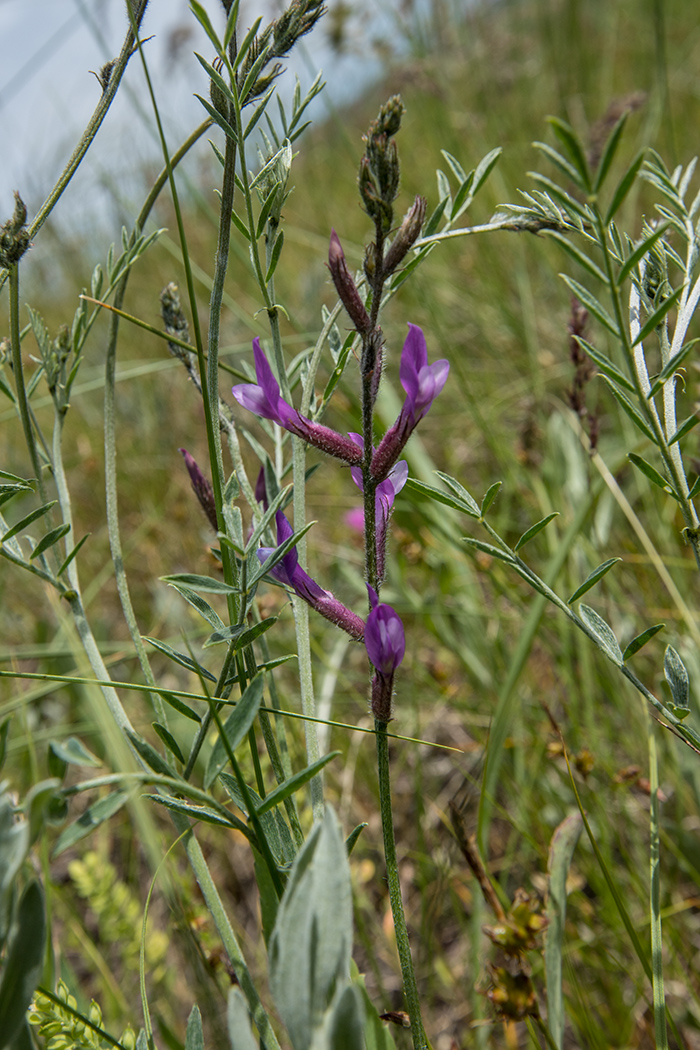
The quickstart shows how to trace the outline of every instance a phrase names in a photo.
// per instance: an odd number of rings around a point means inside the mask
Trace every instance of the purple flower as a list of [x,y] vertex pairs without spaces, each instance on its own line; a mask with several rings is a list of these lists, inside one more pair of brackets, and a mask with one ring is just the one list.
[[[385,571],[385,555],[387,531],[392,509],[396,496],[404,486],[408,477],[408,465],[406,461],[400,461],[393,466],[385,480],[380,482],[375,488],[375,530],[377,571],[379,579],[383,579]],[[351,474],[354,482],[360,490],[364,493],[363,475],[360,467],[351,467]],[[361,435],[351,432],[349,436],[360,448],[364,449],[364,441]]]
[[[365,629],[364,621],[335,598],[332,593],[324,590],[307,574],[299,564],[296,548],[294,545],[268,573],[284,586],[288,587],[323,616],[344,630],[355,640],[363,641]],[[277,539],[277,548],[261,548],[256,552],[261,565],[294,534],[292,528],[282,511],[276,513]]]
[[405,653],[405,635],[402,621],[393,608],[385,603],[380,603],[377,595],[371,586],[367,585],[370,601],[372,607],[365,628],[365,644],[370,661],[377,672],[386,678],[392,675],[402,661]]
[[405,652],[405,635],[401,619],[392,607],[384,603],[380,603],[377,594],[369,584],[367,586],[371,609],[365,628],[365,646],[371,663],[375,670],[372,685],[371,707],[376,719],[387,724],[392,718],[392,693],[394,672],[401,663]]
[[351,464],[358,464],[361,459],[361,453],[350,439],[325,426],[314,422],[303,416],[281,397],[278,383],[257,337],[253,341],[257,384],[240,384],[232,388],[233,395],[242,406],[257,415],[271,420],[315,447]]
[[214,494],[211,483],[203,474],[192,455],[184,448],[178,449],[183,456],[190,478],[192,488],[210,523],[215,531],[218,531],[218,526]]
[[373,477],[383,481],[397,460],[412,431],[430,408],[434,400],[444,387],[449,371],[449,363],[444,358],[428,366],[426,342],[422,331],[417,325],[409,324],[409,332],[403,347],[400,366],[400,381],[406,393],[406,397],[398,418],[385,435],[372,458],[371,470]]

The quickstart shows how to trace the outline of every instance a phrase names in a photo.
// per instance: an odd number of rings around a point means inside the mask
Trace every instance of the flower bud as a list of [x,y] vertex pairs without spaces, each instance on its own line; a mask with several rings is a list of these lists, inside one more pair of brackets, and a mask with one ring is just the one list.
[[29,234],[25,227],[27,215],[27,210],[19,194],[15,192],[15,206],[12,218],[7,221],[0,229],[0,265],[7,267],[16,264],[29,247]]
[[425,219],[427,204],[425,197],[417,196],[413,205],[406,214],[398,231],[388,251],[384,261],[384,276],[388,277],[394,272],[418,238]]
[[328,265],[337,292],[357,331],[364,334],[371,329],[371,321],[354,280],[349,271],[341,244],[335,230],[332,230],[329,250]]

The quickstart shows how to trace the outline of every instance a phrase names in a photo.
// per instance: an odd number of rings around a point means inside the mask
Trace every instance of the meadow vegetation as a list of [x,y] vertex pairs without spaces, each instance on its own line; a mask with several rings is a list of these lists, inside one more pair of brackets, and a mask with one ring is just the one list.
[[[379,435],[394,422],[402,403],[398,362],[409,322],[423,328],[430,362],[450,360],[449,381],[403,452],[412,479],[395,498],[382,596],[404,621],[407,654],[396,673],[394,719],[389,724],[393,812],[400,875],[425,1033],[434,1049],[536,1046],[587,1047],[700,1047],[700,761],[696,737],[700,652],[695,541],[682,504],[638,460],[662,472],[663,459],[574,339],[579,335],[625,371],[619,340],[573,296],[563,271],[612,310],[604,285],[560,243],[572,241],[602,265],[589,240],[518,210],[537,170],[582,202],[581,188],[531,145],[536,139],[572,158],[578,144],[594,172],[621,118],[627,117],[600,198],[604,212],[641,150],[655,150],[670,172],[693,161],[700,104],[700,32],[692,6],[680,0],[511,0],[472,8],[435,0],[428,9],[405,7],[401,49],[383,48],[385,75],[348,109],[319,117],[298,138],[281,214],[284,243],[274,275],[274,299],[294,403],[300,404],[312,347],[338,297],[326,263],[331,229],[338,231],[351,274],[360,271],[373,224],[359,204],[357,172],[371,120],[398,93],[405,108],[396,137],[402,168],[395,224],[421,194],[429,215],[492,150],[503,150],[458,226],[501,226],[436,243],[381,308],[387,362],[374,411]],[[105,359],[112,320],[97,307],[65,414],[62,458],[72,498],[74,543],[89,536],[77,555],[85,614],[112,681],[143,688],[117,691],[139,743],[114,721],[68,596],[6,559],[2,562],[0,751],[5,781],[0,837],[25,814],[32,838],[17,872],[0,863],[0,944],[6,940],[0,1006],[10,1018],[12,941],[7,925],[25,888],[42,883],[49,933],[47,954],[22,970],[21,989],[35,976],[31,1032],[18,1024],[13,1048],[134,1046],[172,1048],[257,1046],[234,1038],[230,988],[243,984],[196,864],[183,848],[191,811],[174,824],[148,784],[114,800],[114,783],[78,791],[79,782],[135,768],[133,747],[153,771],[185,767],[195,724],[158,689],[206,714],[206,687],[221,674],[222,647],[201,648],[213,629],[164,577],[193,574],[221,580],[226,554],[197,502],[179,449],[186,448],[209,477],[212,410],[164,339],[122,318],[115,364],[116,471],[122,552],[138,632],[146,638],[156,691],[148,687],[120,601],[105,511]],[[350,855],[355,961],[378,1014],[407,1010],[386,878],[367,652],[311,609],[309,646],[319,721],[318,755],[339,752],[323,769],[323,792],[346,836],[365,823]],[[270,339],[268,316],[244,239],[233,224],[218,343],[219,389],[234,411],[246,472],[254,486],[263,448],[276,485],[292,483],[291,441],[235,404],[229,388],[252,380],[252,338]],[[256,988],[280,1038],[266,947],[277,906],[274,880],[242,828],[198,821],[195,836]],[[366,608],[364,539],[345,518],[362,501],[346,470],[311,448],[306,463],[306,559],[309,573],[353,609]],[[121,310],[161,330],[161,292],[173,281],[193,332],[176,210],[166,185],[143,232],[163,231],[135,262]],[[225,137],[209,129],[193,148],[212,164],[180,202],[194,289],[206,340],[218,233],[221,168],[205,140]],[[7,529],[55,495],[46,469],[46,498],[12,480],[36,477],[16,405],[8,279],[0,303],[3,360],[2,463]],[[20,262],[19,315],[26,382],[38,371],[36,310],[53,339],[72,319],[98,258],[71,254],[72,293],[44,296],[29,251]],[[240,662],[241,693],[255,665],[294,653],[299,638],[289,594],[267,580],[244,610],[248,624],[280,617]],[[344,346],[353,349],[322,421],[343,434],[361,429],[353,323],[340,311],[333,350],[321,356],[313,390],[322,395]],[[298,772],[312,762],[302,716],[299,664],[291,660],[266,673],[265,703],[287,713],[268,722],[284,726],[284,770]],[[583,598],[625,647],[654,624],[665,625],[623,663],[665,706],[660,713],[625,676],[600,623],[580,612],[589,633],[546,597],[544,582],[566,602],[597,567],[618,558]],[[633,244],[654,233],[661,176],[631,181],[614,219]],[[216,726],[193,758],[192,785],[250,828],[239,783],[210,778]],[[289,862],[318,816],[317,776],[286,800],[285,832],[267,830]],[[267,727],[244,733],[236,753],[240,775],[259,794],[274,787]],[[651,315],[683,281],[654,240],[642,262],[669,288],[647,304]],[[679,424],[696,412],[698,370],[690,352],[677,387]],[[396,1018],[365,1034],[367,1047],[422,1045]],[[31,415],[51,440],[55,404],[43,377],[31,394]],[[365,48],[360,19],[330,6],[340,45]],[[696,429],[682,441],[689,488],[700,473]],[[515,567],[513,548],[530,527],[557,513],[521,550],[532,577]],[[228,625],[232,594],[203,594]],[[651,330],[648,347],[652,383],[664,365]],[[683,235],[672,223],[662,237],[684,259]],[[240,535],[247,539],[254,515],[241,496]],[[61,519],[26,524],[35,542]],[[486,518],[491,534],[482,531],[481,500],[498,481]],[[211,0],[204,6],[221,34],[224,12]],[[443,484],[434,471],[456,479],[477,502]],[[204,1044],[191,1011],[196,1003],[203,1019]],[[92,1021],[87,1027],[46,992]],[[233,469],[225,440],[223,484]],[[167,705],[168,730],[153,730]],[[690,680],[686,718],[682,667]],[[699,185],[690,173],[687,207]],[[248,143],[248,168],[260,167]]]

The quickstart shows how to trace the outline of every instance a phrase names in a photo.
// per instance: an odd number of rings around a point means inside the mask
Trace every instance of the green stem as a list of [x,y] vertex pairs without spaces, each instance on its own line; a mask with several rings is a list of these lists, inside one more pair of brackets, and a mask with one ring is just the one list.
[[648,746],[649,754],[650,778],[650,916],[651,932],[653,1005],[655,1024],[656,1046],[657,1050],[668,1050],[668,1042],[663,972],[661,907],[660,902],[660,875],[658,765],[655,731],[647,710]]
[[392,811],[387,723],[375,719],[375,728],[381,817],[389,892],[398,952],[401,966],[404,992],[411,1024],[411,1031],[414,1050],[427,1050],[428,1046],[421,1015],[418,989],[412,959],[401,893]]
[[31,419],[24,378],[21,347],[19,315],[19,264],[15,263],[9,270],[10,284],[10,335],[17,404],[32,465],[36,478],[39,493],[42,503],[48,502],[42,474],[42,470]]

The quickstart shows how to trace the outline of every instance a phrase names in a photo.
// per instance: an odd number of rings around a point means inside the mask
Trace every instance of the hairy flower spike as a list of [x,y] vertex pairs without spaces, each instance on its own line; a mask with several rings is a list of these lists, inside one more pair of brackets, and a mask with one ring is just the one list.
[[449,363],[445,358],[428,366],[426,342],[421,328],[409,323],[409,332],[403,347],[400,368],[400,381],[406,393],[406,397],[398,418],[383,438],[373,456],[371,466],[372,477],[380,481],[387,477],[416,425],[428,412],[433,402],[445,385],[449,372]]
[[214,531],[218,531],[218,525],[214,494],[211,483],[203,474],[193,457],[185,448],[178,449],[183,457],[189,474],[192,488]]
[[241,384],[232,388],[233,395],[242,406],[257,415],[271,420],[315,447],[352,465],[360,464],[362,453],[350,439],[327,427],[312,421],[302,415],[281,397],[278,383],[257,337],[253,341],[257,384]]
[[[299,565],[296,547],[292,547],[270,571],[270,575],[280,583],[292,590],[308,604],[327,619],[344,630],[355,640],[363,641],[365,630],[365,622],[335,598],[331,593],[321,588]],[[283,512],[279,510],[276,515],[277,537],[278,549],[294,534],[291,526]],[[273,554],[277,548],[260,548],[256,553],[262,565]]]
[[349,271],[341,244],[336,232],[332,230],[329,250],[328,265],[337,293],[357,331],[363,334],[369,332],[371,328],[371,321],[354,280]]

